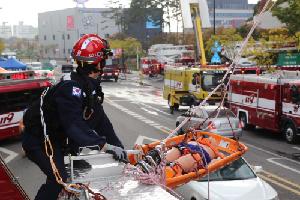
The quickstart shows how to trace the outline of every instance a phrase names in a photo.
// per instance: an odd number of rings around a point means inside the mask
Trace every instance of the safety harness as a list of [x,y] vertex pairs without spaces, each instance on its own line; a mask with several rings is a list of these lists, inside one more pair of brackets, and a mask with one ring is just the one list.
[[49,89],[48,87],[42,94],[40,100],[40,107],[41,123],[43,128],[45,152],[50,161],[51,167],[56,180],[58,184],[62,185],[65,190],[69,193],[73,195],[78,196],[84,192],[86,191],[91,194],[92,194],[94,199],[97,200],[106,200],[106,199],[102,194],[93,192],[89,187],[88,185],[80,183],[74,183],[68,184],[64,182],[57,168],[53,158],[54,154],[53,148],[51,142],[47,133],[47,126],[44,119],[44,115],[43,108],[44,99]]

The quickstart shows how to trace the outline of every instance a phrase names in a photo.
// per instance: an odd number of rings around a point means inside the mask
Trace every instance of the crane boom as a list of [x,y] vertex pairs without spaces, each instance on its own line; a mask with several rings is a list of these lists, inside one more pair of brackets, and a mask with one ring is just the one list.
[[198,51],[201,56],[201,63],[204,67],[206,64],[206,59],[203,41],[202,31],[202,27],[206,28],[211,26],[209,19],[209,15],[207,1],[205,0],[180,0],[183,19],[184,28],[193,28],[194,26],[195,33],[197,40],[197,45]]

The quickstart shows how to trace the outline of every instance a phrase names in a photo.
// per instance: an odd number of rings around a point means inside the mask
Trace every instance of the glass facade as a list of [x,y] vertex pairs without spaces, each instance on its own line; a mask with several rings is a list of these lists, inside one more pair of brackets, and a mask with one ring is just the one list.
[[[215,7],[216,11],[215,16],[216,17],[215,22],[216,26],[233,27],[238,27],[243,24],[243,22],[253,16],[253,11],[254,5],[252,4],[248,4],[248,0],[215,0]],[[214,0],[207,0],[209,11],[211,24],[213,24],[214,6]]]

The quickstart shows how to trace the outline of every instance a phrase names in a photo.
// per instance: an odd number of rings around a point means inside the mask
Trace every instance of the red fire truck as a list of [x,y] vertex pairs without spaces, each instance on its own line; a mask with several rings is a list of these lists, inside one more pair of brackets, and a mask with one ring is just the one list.
[[236,114],[240,119],[243,125],[244,129],[250,129],[256,126],[274,131],[283,133],[285,138],[288,143],[294,143],[300,140],[300,71],[279,71],[271,74],[262,74],[258,75],[254,74],[237,74],[231,76],[230,85],[228,96],[228,100],[229,106]]
[[162,74],[164,70],[164,64],[161,63],[156,60],[158,59],[147,57],[143,57],[145,58],[141,58],[141,65],[143,74],[149,75],[150,77],[155,76],[159,74]]
[[0,191],[1,199],[6,200],[29,200],[29,198],[18,182],[18,181],[6,165],[0,154]]
[[4,71],[0,71],[0,140],[3,139],[20,135],[19,127],[19,123],[22,118],[24,111],[27,107],[32,101],[40,96],[45,87],[51,86],[51,80],[47,77],[34,78],[34,71],[21,71],[13,72],[2,70]]

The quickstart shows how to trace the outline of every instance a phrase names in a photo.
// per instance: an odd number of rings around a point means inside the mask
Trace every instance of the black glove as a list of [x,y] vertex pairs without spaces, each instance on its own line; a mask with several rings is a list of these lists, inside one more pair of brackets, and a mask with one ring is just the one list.
[[113,158],[116,160],[124,162],[128,162],[127,159],[127,154],[125,150],[120,147],[108,144],[107,144],[103,147],[105,152],[113,155]]

